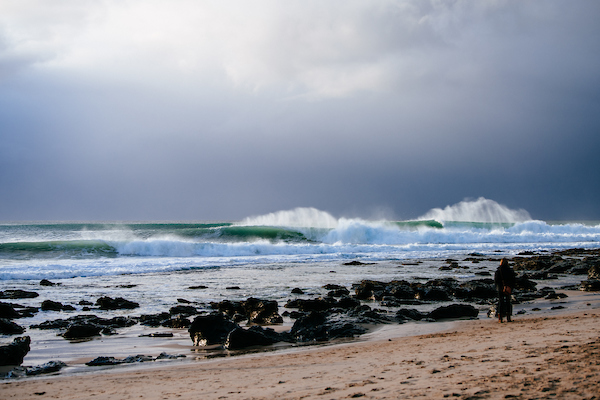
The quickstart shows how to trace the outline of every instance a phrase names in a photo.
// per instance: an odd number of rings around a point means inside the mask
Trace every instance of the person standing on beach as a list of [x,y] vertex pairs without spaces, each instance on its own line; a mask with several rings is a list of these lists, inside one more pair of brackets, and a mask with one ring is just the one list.
[[495,273],[495,283],[499,298],[497,311],[498,319],[501,324],[503,321],[503,317],[507,317],[507,322],[511,322],[512,310],[511,297],[513,288],[515,287],[516,279],[514,270],[510,267],[506,258],[503,258]]

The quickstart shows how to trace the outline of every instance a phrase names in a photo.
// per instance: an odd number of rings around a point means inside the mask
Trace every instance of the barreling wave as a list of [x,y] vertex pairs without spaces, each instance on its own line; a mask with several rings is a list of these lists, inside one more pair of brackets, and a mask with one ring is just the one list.
[[0,243],[0,258],[24,259],[47,258],[78,258],[101,257],[115,257],[119,254],[116,249],[110,245],[102,241],[90,240],[76,240],[68,241],[63,241],[22,242],[8,243]]
[[531,221],[520,223],[452,223],[442,227],[433,220],[417,224],[411,223],[380,221],[376,222],[357,219],[340,219],[334,229],[261,227],[241,226],[215,227],[210,234],[204,233],[195,237],[184,237],[170,234],[148,237],[144,235],[114,239],[113,232],[104,239],[0,243],[0,259],[26,260],[39,258],[74,259],[148,256],[157,257],[229,257],[258,255],[313,254],[353,252],[379,252],[383,246],[389,251],[403,252],[403,246],[475,244],[479,243],[498,244],[586,243],[600,244],[600,225],[593,226],[578,224],[552,225],[542,221]]
[[531,219],[526,211],[509,209],[490,200],[481,198],[475,201],[467,201],[441,209],[435,209],[415,220],[405,221],[371,220],[356,218],[337,218],[326,212],[311,208],[299,208],[245,219],[239,222],[191,223],[125,223],[95,224],[87,223],[0,225],[0,279],[34,279],[38,277],[64,277],[169,271],[264,263],[302,263],[362,258],[374,261],[430,257],[439,257],[450,252],[520,251],[524,249],[549,249],[575,247],[600,247],[600,224],[584,224],[578,223],[552,224]]

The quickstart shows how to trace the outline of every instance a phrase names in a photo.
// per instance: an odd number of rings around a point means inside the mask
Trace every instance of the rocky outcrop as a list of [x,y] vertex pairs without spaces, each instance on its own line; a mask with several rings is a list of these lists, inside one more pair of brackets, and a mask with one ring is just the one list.
[[127,300],[121,297],[115,298],[114,299],[107,296],[105,296],[97,299],[96,304],[100,309],[105,310],[131,309],[139,308],[139,303]]
[[95,336],[99,336],[103,328],[97,325],[88,323],[75,323],[69,325],[66,330],[62,335],[66,339],[76,339],[89,338]]
[[42,279],[39,284],[41,285],[39,286],[56,286],[60,285],[59,283],[55,283],[50,281],[47,279]]
[[224,344],[227,338],[227,335],[234,329],[239,328],[239,325],[230,320],[220,313],[214,313],[209,315],[199,316],[195,318],[188,330],[191,339],[195,346],[203,346],[219,344]]
[[494,281],[491,279],[480,279],[478,280],[472,280],[462,283],[458,287],[454,292],[454,296],[459,299],[492,299],[498,296]]
[[353,337],[365,333],[366,329],[358,324],[342,318],[329,318],[326,312],[313,311],[307,315],[303,316],[296,320],[290,332],[290,333],[298,342],[321,341],[325,341],[337,338],[346,337]]
[[278,302],[271,300],[265,300],[254,298],[249,298],[241,305],[249,322],[262,325],[279,324],[284,321],[278,312]]
[[600,291],[600,280],[594,279],[588,279],[590,280],[582,281],[580,286],[580,290],[585,291]]
[[450,304],[452,305],[440,307],[427,314],[427,318],[435,320],[446,319],[473,318],[476,318],[478,314],[478,310],[471,305],[465,304]]
[[11,335],[20,334],[24,332],[25,330],[26,329],[13,322],[9,320],[4,318],[0,318],[0,334],[7,335]]
[[39,296],[39,294],[35,292],[20,290],[16,289],[18,290],[10,290],[0,291],[0,299],[20,299],[35,298]]
[[110,357],[102,356],[96,358],[86,363],[87,366],[104,366],[136,363],[147,362],[166,359],[172,359],[185,358],[185,355],[170,355],[162,352],[159,356],[155,357],[143,355],[128,356],[128,357],[122,359],[118,359],[114,357]]
[[29,336],[15,338],[11,344],[5,345],[0,346],[0,366],[17,365],[17,366],[22,364],[24,358],[30,349],[31,340]]
[[41,305],[41,310],[44,311],[74,311],[75,309],[73,306],[69,305],[63,305],[62,303],[53,301],[51,300],[44,300]]
[[421,312],[415,309],[410,309],[402,308],[396,311],[396,317],[399,322],[413,321],[417,321],[421,320],[427,316],[427,314]]
[[236,321],[240,321],[247,320],[251,323],[263,325],[278,324],[282,323],[283,319],[278,312],[278,305],[276,301],[253,298],[251,297],[244,301],[235,301],[225,300],[218,303],[212,303],[211,306],[215,309],[223,313]]
[[0,318],[11,319],[18,318],[21,316],[20,313],[16,311],[13,305],[8,303],[0,302]]
[[225,343],[225,348],[232,350],[242,349],[253,346],[263,346],[272,344],[277,341],[267,336],[262,332],[254,330],[248,330],[238,327],[228,333]]
[[587,272],[588,278],[588,279],[593,280],[600,280],[600,262],[597,262],[589,268]]

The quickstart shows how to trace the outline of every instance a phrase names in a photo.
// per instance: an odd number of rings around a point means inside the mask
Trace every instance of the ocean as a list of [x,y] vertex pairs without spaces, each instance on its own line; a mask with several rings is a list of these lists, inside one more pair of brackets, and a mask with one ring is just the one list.
[[[571,248],[600,248],[600,222],[548,222],[530,219],[526,212],[505,209],[493,204],[483,216],[477,207],[457,212],[458,207],[433,210],[419,219],[403,221],[338,218],[314,208],[300,208],[232,222],[99,222],[11,223],[0,224],[0,290],[19,289],[39,292],[38,298],[13,300],[21,305],[38,307],[46,299],[72,305],[77,311],[55,311],[39,312],[32,317],[19,320],[20,325],[27,326],[58,318],[67,318],[82,310],[81,301],[94,303],[100,296],[121,297],[140,303],[139,309],[114,312],[110,315],[137,315],[164,312],[182,300],[209,309],[210,301],[239,300],[255,297],[276,300],[283,306],[293,288],[299,288],[309,295],[323,295],[325,284],[338,284],[348,287],[365,279],[388,281],[395,279],[428,279],[448,277],[464,280],[477,278],[472,268],[444,271],[425,260],[440,260],[474,254],[497,257],[516,255],[525,251],[541,252]],[[29,329],[26,334],[37,334],[50,344],[49,333]],[[43,278],[59,285],[40,287]],[[351,261],[361,261],[356,265],[346,265]],[[46,360],[42,354],[33,359]]]

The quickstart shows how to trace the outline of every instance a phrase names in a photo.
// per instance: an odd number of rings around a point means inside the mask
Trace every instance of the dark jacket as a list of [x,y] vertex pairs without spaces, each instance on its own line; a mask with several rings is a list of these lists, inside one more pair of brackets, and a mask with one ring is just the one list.
[[512,290],[515,286],[516,282],[516,276],[514,271],[510,266],[505,267],[499,266],[496,271],[494,278],[496,287],[498,291],[501,291],[504,286],[509,286]]

